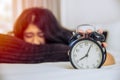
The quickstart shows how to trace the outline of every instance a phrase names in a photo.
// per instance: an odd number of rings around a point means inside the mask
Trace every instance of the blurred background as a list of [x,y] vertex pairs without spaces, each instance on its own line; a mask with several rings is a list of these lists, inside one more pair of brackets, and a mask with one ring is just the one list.
[[109,47],[108,47],[109,49],[120,50],[120,46],[118,45],[120,38],[120,4],[120,0],[0,0],[0,33],[6,33],[10,31],[12,31],[13,26],[15,21],[19,15],[24,9],[32,7],[41,7],[50,9],[56,17],[59,22],[66,28],[71,30],[75,30],[76,26],[82,24],[90,24],[98,26],[100,26],[104,29],[108,31],[109,34],[108,35],[109,39],[107,40]]
[[65,27],[72,30],[75,29],[76,26],[80,24],[91,24],[104,25],[112,23],[120,20],[120,0],[0,0],[0,32],[2,32],[4,33],[8,31],[12,30],[13,25],[16,19],[23,10],[30,7],[41,7],[50,9],[54,14],[60,23]]

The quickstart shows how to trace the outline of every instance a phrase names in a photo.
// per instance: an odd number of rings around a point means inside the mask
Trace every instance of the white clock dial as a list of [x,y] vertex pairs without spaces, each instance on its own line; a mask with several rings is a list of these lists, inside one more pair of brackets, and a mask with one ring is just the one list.
[[102,59],[103,56],[101,48],[94,42],[90,40],[82,40],[78,42],[73,46],[73,47],[71,51],[71,60],[73,65],[77,68],[82,68],[86,69],[91,68],[97,68],[101,65],[102,61],[103,57]]

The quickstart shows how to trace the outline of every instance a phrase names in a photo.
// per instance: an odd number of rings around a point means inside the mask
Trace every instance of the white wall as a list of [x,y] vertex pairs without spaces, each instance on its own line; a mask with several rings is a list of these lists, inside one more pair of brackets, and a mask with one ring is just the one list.
[[119,60],[118,54],[120,57],[120,43],[119,45],[120,41],[120,0],[61,0],[61,21],[62,25],[66,27],[67,28],[72,30],[76,28],[77,25],[84,24],[90,24],[94,25],[98,27],[102,27],[104,31],[105,30],[109,31],[108,32],[107,41],[108,46],[107,47],[107,51],[114,55],[115,56],[118,57],[118,58],[114,58],[117,59]]
[[61,0],[61,21],[62,25],[70,29],[75,29],[76,26],[80,24],[98,24],[96,25],[101,24],[107,24],[120,20],[120,8],[119,4],[120,6],[120,0],[118,3],[118,0]]

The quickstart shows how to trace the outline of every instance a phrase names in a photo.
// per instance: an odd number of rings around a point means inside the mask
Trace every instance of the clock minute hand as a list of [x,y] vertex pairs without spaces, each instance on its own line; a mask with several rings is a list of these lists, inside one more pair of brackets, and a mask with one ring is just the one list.
[[88,54],[92,46],[92,44],[91,44],[85,56],[86,57],[88,57]]

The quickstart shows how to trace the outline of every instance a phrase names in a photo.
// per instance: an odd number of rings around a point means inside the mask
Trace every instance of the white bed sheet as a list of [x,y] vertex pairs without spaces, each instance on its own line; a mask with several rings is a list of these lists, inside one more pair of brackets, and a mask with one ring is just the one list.
[[71,65],[70,62],[50,62],[48,63],[31,64],[0,64],[0,80],[120,80],[120,64],[118,63],[117,63],[114,65],[109,66],[105,66],[99,69],[95,69],[83,70],[74,69]]
[[92,69],[82,70],[74,69],[70,63],[71,62],[50,62],[35,64],[0,64],[0,80],[120,80],[120,57],[119,59],[120,55],[118,50],[118,52],[113,50],[112,51],[108,51],[112,53],[115,58],[116,64],[108,66],[104,66],[99,69]]

